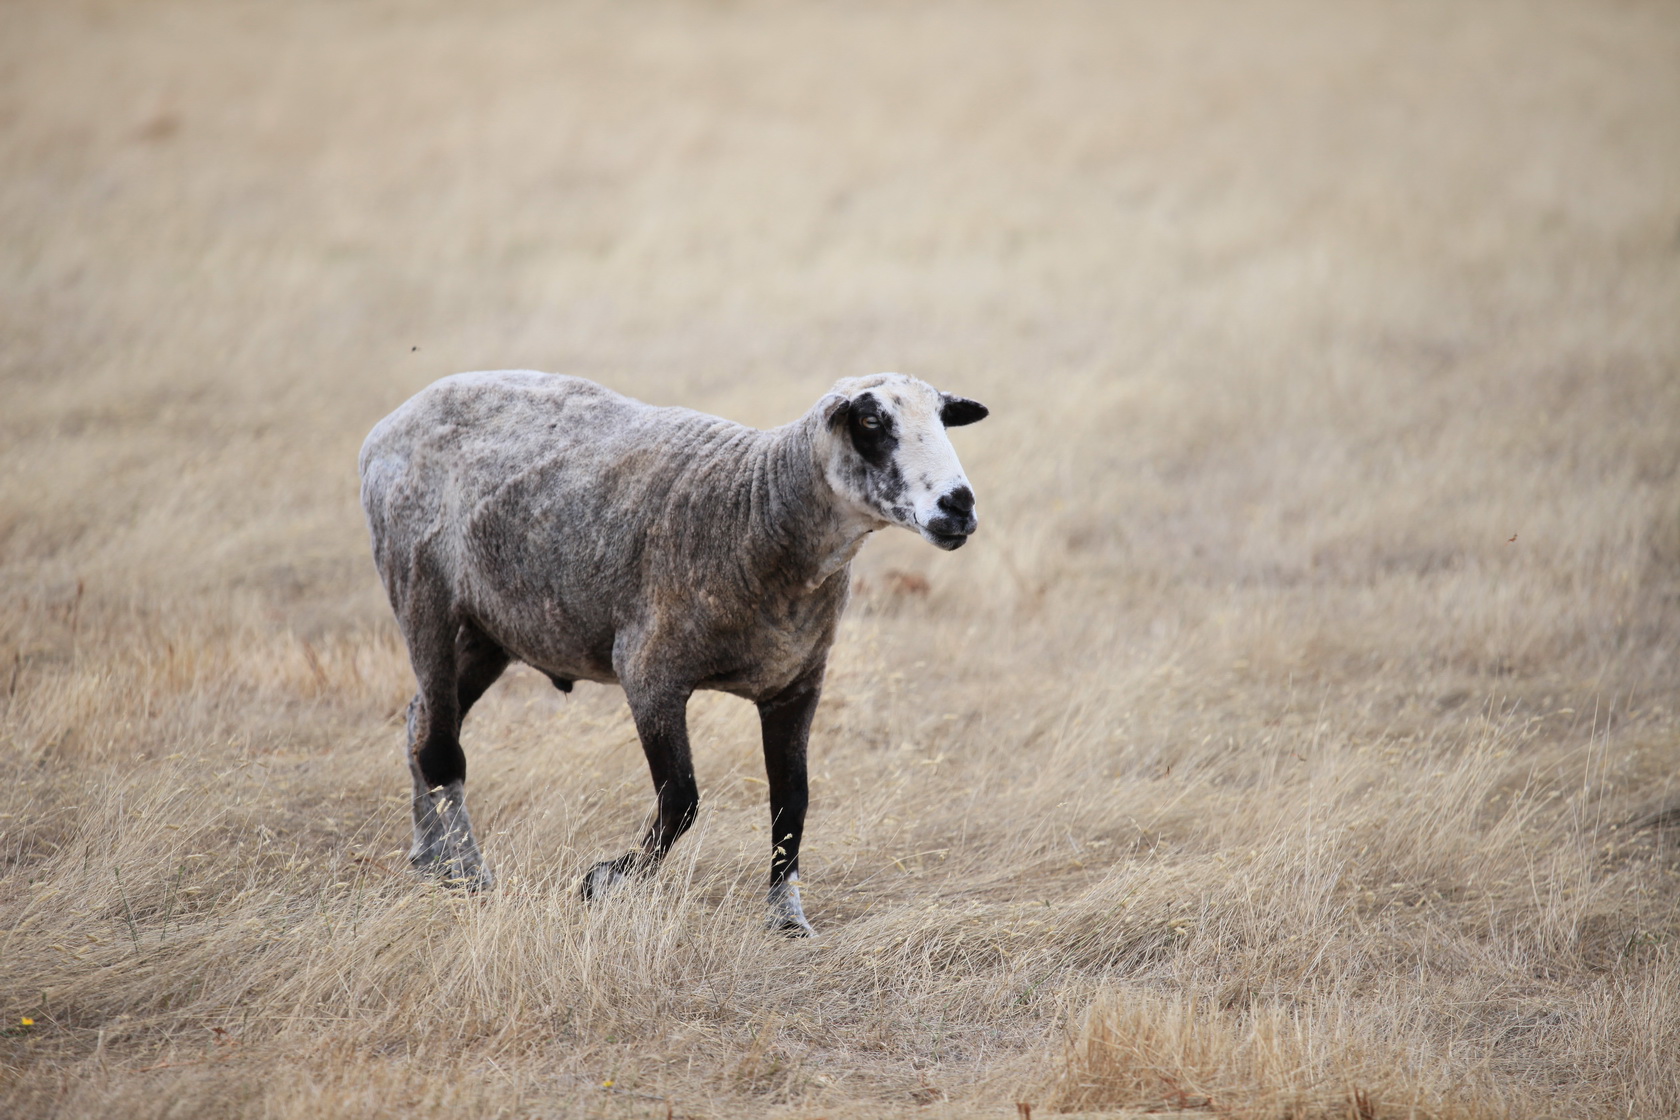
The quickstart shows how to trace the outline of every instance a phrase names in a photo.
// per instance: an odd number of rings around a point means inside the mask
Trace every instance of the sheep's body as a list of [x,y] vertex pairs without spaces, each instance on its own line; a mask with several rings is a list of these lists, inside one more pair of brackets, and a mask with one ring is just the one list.
[[847,595],[845,578],[825,580],[815,591],[805,585],[840,542],[861,537],[874,526],[855,516],[845,520],[805,503],[815,480],[809,436],[802,421],[767,433],[686,409],[652,407],[580,379],[517,371],[453,376],[418,395],[375,428],[362,451],[365,503],[375,530],[376,560],[398,609],[418,571],[428,592],[446,591],[450,611],[467,617],[508,653],[560,680],[619,681],[618,659],[653,656],[636,683],[659,676],[764,701],[822,662]]
[[[798,834],[805,810],[805,742],[831,643],[848,593],[847,563],[868,533],[898,517],[867,494],[868,466],[837,430],[854,401],[835,393],[794,423],[765,432],[685,409],[648,406],[581,379],[523,371],[461,374],[432,384],[373,428],[361,452],[362,491],[379,569],[421,684],[409,715],[409,746],[415,786],[415,862],[476,886],[489,885],[464,807],[465,760],[458,739],[461,718],[513,658],[539,668],[565,690],[580,679],[623,685],[659,791],[659,817],[640,850],[594,869],[585,893],[606,887],[636,867],[655,862],[692,820],[698,801],[682,709],[695,688],[723,690],[759,704],[781,852],[773,863],[772,900],[777,925],[808,932],[795,887]],[[962,542],[973,523],[971,496],[955,535],[932,535],[948,548]]]

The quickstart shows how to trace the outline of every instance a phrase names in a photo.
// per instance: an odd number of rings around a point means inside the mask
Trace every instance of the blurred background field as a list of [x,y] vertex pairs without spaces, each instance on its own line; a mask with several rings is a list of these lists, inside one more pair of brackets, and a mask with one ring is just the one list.
[[[7,1116],[953,1116],[1164,1111],[1241,1116],[1676,1116],[1680,1107],[1680,12],[1671,3],[508,3],[8,3],[0,11],[0,1109]],[[804,862],[815,943],[759,933],[767,809],[751,708],[708,694],[691,704],[703,817],[662,877],[588,910],[571,895],[576,874],[635,835],[651,797],[621,694],[587,684],[566,699],[529,671],[510,672],[466,725],[475,815],[501,890],[469,900],[410,879],[399,712],[413,683],[366,551],[355,456],[369,426],[433,378],[504,366],[581,373],[635,396],[770,426],[795,417],[838,377],[896,369],[988,403],[992,418],[954,438],[979,495],[982,530],[960,554],[883,533],[864,550],[813,741],[813,804]]]

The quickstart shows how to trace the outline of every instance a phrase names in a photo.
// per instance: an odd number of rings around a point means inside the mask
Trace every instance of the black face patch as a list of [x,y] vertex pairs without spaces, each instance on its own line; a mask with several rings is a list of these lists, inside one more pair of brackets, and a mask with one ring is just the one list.
[[848,431],[853,447],[871,467],[882,468],[889,462],[898,445],[897,426],[891,414],[885,410],[873,394],[865,392],[852,400],[848,418]]
[[847,418],[847,428],[851,444],[866,466],[863,490],[871,500],[884,507],[892,503],[904,490],[904,480],[894,456],[899,444],[898,426],[893,416],[872,393],[865,392],[852,400]]

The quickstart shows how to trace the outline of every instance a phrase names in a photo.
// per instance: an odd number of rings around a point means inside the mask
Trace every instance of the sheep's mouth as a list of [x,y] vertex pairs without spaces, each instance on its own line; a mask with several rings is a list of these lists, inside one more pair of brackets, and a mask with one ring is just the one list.
[[929,540],[937,547],[943,550],[952,551],[962,546],[970,538],[968,533],[943,533],[930,529],[925,530]]

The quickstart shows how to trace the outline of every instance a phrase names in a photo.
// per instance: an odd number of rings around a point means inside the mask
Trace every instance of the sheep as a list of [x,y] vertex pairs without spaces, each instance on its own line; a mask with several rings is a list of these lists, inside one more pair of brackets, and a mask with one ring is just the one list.
[[564,692],[578,680],[621,684],[646,756],[656,794],[656,813],[639,847],[589,868],[580,885],[584,899],[597,898],[631,874],[651,872],[695,819],[699,799],[684,716],[687,699],[697,688],[724,691],[754,702],[760,715],[772,820],[768,928],[802,937],[813,934],[799,897],[799,853],[807,802],[807,741],[838,622],[849,595],[849,564],[871,532],[893,524],[911,530],[945,551],[959,548],[977,528],[974,494],[944,429],[982,420],[986,407],[896,372],[841,380],[799,420],[764,431],[687,409],[647,405],[580,378],[519,370],[457,374],[433,383],[374,426],[360,452],[361,493],[377,567],[406,645],[419,688],[407,711],[407,757],[414,784],[412,865],[472,890],[492,886],[463,798],[467,764],[458,736],[464,716],[515,658],[539,670]]

